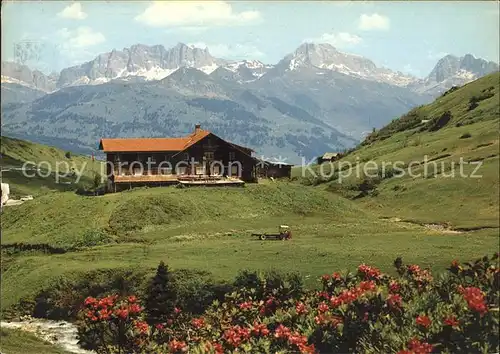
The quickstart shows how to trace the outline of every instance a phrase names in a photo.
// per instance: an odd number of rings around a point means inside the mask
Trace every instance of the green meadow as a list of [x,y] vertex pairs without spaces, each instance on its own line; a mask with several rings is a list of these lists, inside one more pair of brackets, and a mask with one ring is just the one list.
[[[406,263],[415,263],[436,271],[443,271],[453,259],[468,261],[498,251],[499,233],[499,73],[483,78],[442,96],[430,105],[419,107],[368,136],[360,146],[335,163],[311,166],[311,170],[293,169],[293,177],[287,181],[262,181],[242,187],[179,188],[173,187],[142,188],[94,197],[77,195],[73,188],[56,184],[54,176],[44,179],[29,179],[13,171],[3,176],[15,195],[34,194],[35,199],[18,206],[4,208],[2,215],[2,311],[10,309],[22,300],[32,299],[43,290],[66,279],[78,279],[94,270],[126,270],[139,274],[152,274],[161,260],[175,270],[188,269],[210,273],[214,280],[231,281],[242,269],[299,273],[308,287],[317,287],[317,278],[324,273],[352,270],[362,263],[371,264],[391,273],[393,260],[400,255]],[[95,171],[100,170],[100,163],[83,156],[67,156],[63,150],[2,137],[3,164],[20,166],[25,161],[69,161],[78,165],[89,164],[81,183],[91,184]],[[22,339],[16,331],[2,331],[3,351],[17,353],[12,348],[26,344],[45,353],[60,352],[47,350],[32,338]],[[255,232],[276,232],[281,224],[290,225],[292,241],[260,241],[251,235]],[[405,170],[413,162],[412,174],[379,173],[381,164],[400,161]],[[358,173],[370,160],[376,164],[376,177]],[[327,176],[321,177],[320,168]]]

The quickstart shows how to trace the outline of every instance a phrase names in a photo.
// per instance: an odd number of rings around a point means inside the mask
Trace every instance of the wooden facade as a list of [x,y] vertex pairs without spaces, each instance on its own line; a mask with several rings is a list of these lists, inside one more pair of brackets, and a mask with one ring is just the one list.
[[256,164],[252,154],[253,150],[228,142],[196,125],[194,133],[182,138],[118,139],[101,139],[99,148],[106,153],[108,182],[107,187],[107,192],[113,192],[137,186],[154,186],[179,183],[205,184],[233,184],[256,181]]
[[291,178],[291,171],[292,165],[288,164],[266,161],[258,160],[257,165],[257,176],[261,178]]

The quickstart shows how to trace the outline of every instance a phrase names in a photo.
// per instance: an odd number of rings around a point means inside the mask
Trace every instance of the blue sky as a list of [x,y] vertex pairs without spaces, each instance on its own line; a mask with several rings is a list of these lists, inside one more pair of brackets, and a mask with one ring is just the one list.
[[[2,60],[19,60],[46,73],[91,60],[98,54],[140,43],[152,45],[159,44],[170,47],[179,42],[208,47],[213,56],[231,59],[257,59],[267,63],[276,63],[285,55],[293,51],[304,41],[324,42],[331,43],[341,51],[362,55],[374,61],[377,65],[423,77],[429,73],[439,58],[449,53],[460,56],[469,53],[488,60],[499,61],[499,6],[497,2],[474,1],[470,2],[314,2],[298,1],[256,2],[190,1],[138,2],[102,1],[84,2],[54,1],[24,2],[4,2],[2,8]],[[15,53],[15,47],[25,48],[25,57]]]

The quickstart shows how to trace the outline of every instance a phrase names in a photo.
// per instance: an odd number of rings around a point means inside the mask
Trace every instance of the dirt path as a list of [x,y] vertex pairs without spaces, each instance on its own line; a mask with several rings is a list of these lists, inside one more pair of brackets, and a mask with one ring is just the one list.
[[400,218],[396,217],[383,217],[381,218],[390,221],[388,222],[395,223],[404,223],[421,226],[422,227],[428,230],[437,232],[445,234],[460,234],[464,233],[464,231],[451,228],[449,225],[445,224],[439,224],[433,223],[429,224],[408,220],[404,220]]

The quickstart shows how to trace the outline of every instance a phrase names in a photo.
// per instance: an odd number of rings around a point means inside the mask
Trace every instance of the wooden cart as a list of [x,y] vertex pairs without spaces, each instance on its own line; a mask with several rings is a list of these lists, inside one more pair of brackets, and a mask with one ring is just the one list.
[[252,233],[252,237],[257,237],[261,240],[287,240],[291,239],[291,232],[288,225],[280,225],[279,229],[279,233]]

